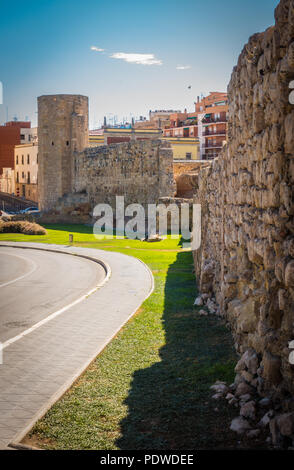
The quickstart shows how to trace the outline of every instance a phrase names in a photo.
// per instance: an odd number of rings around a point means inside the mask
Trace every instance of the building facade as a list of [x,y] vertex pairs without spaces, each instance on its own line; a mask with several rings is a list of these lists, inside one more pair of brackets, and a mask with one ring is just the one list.
[[190,138],[192,137],[182,138],[179,137],[171,138],[166,137],[162,140],[170,143],[173,153],[173,157],[174,161],[187,160],[187,161],[192,160],[200,160],[199,139],[197,138]]
[[105,127],[102,129],[100,129],[89,131],[88,142],[89,140],[89,146],[96,146],[107,145],[126,142],[146,140],[156,140],[162,138],[162,130],[158,128],[151,128],[145,127],[141,128],[129,127]]
[[14,165],[15,187],[15,195],[21,197],[38,203],[38,143],[36,141],[29,143],[15,146],[14,155]]
[[208,160],[213,159],[218,156],[227,137],[228,102],[227,93],[221,92],[211,92],[208,96],[201,99],[198,97],[195,106],[195,112],[191,113],[175,113],[170,116],[171,126],[163,131],[164,137],[169,138],[199,138],[199,158],[203,160]]
[[3,168],[3,172],[0,176],[0,192],[2,192],[10,194],[15,194],[15,181],[14,170],[11,168]]
[[35,140],[37,132],[36,128],[31,128],[31,123],[24,121],[12,121],[7,123],[0,127],[0,176],[2,173],[4,168],[10,168],[14,169],[14,146],[17,145],[33,142]]

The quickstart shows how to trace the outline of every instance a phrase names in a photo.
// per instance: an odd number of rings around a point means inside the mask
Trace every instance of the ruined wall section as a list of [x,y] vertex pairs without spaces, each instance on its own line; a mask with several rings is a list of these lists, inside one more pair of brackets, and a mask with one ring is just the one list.
[[74,188],[75,192],[87,192],[92,209],[97,203],[106,203],[115,208],[115,196],[125,196],[125,204],[138,203],[145,205],[149,203],[156,203],[161,196],[174,196],[175,188],[173,174],[173,157],[171,148],[165,143],[158,141],[134,141],[130,142],[93,148],[88,148],[82,153],[76,155],[75,164],[75,183]]
[[294,192],[294,108],[289,102],[289,82],[294,79],[294,0],[282,0],[275,11],[276,24],[263,33],[253,35],[244,48],[234,69],[229,86],[229,120],[228,143],[218,160],[200,172],[199,185],[195,201],[202,203],[203,213],[202,247],[194,256],[201,292],[214,292],[222,312],[230,323],[240,354],[251,348],[258,356],[258,366],[252,376],[247,374],[247,380],[262,394],[269,390],[274,396],[283,396],[286,404],[290,393],[294,394],[294,368],[290,365],[288,342],[294,339]]

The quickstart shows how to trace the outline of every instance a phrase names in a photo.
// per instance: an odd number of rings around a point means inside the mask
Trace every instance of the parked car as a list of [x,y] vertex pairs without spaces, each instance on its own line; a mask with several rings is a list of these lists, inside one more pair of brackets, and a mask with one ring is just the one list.
[[20,211],[21,214],[27,214],[38,213],[40,212],[38,208],[36,207],[29,207],[25,209]]

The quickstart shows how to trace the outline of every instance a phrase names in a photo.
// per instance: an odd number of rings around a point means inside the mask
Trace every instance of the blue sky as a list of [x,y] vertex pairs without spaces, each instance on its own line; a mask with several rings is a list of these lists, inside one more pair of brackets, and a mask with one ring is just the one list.
[[[110,119],[114,114],[120,118],[148,114],[149,109],[194,109],[193,103],[200,93],[206,94],[210,91],[225,91],[229,81],[232,69],[244,44],[250,35],[263,30],[274,23],[274,10],[279,0],[212,0],[208,2],[197,0],[147,0],[104,1],[100,0],[50,0],[8,1],[0,0],[0,79],[3,83],[4,93],[4,103],[0,107],[0,123],[5,122],[8,107],[8,118],[29,119],[36,125],[37,119],[37,96],[44,94],[65,93],[76,93],[90,96],[90,127],[97,126],[106,114]],[[92,50],[92,46],[103,51]]]

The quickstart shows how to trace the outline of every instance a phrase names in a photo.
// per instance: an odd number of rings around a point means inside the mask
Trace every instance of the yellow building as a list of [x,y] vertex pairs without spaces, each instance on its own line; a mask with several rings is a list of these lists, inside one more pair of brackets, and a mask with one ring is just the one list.
[[89,134],[89,145],[90,147],[95,146],[100,146],[105,145],[104,140],[104,135],[93,135]]
[[125,142],[129,142],[135,140],[154,140],[161,139],[162,135],[162,130],[153,128],[149,129],[120,128],[112,128],[104,128],[101,132],[99,129],[99,133],[95,131],[89,131],[89,146],[94,146],[107,145]]
[[199,138],[180,138],[174,138],[163,138],[162,140],[170,143],[173,151],[173,156],[174,160],[200,160],[199,143]]

